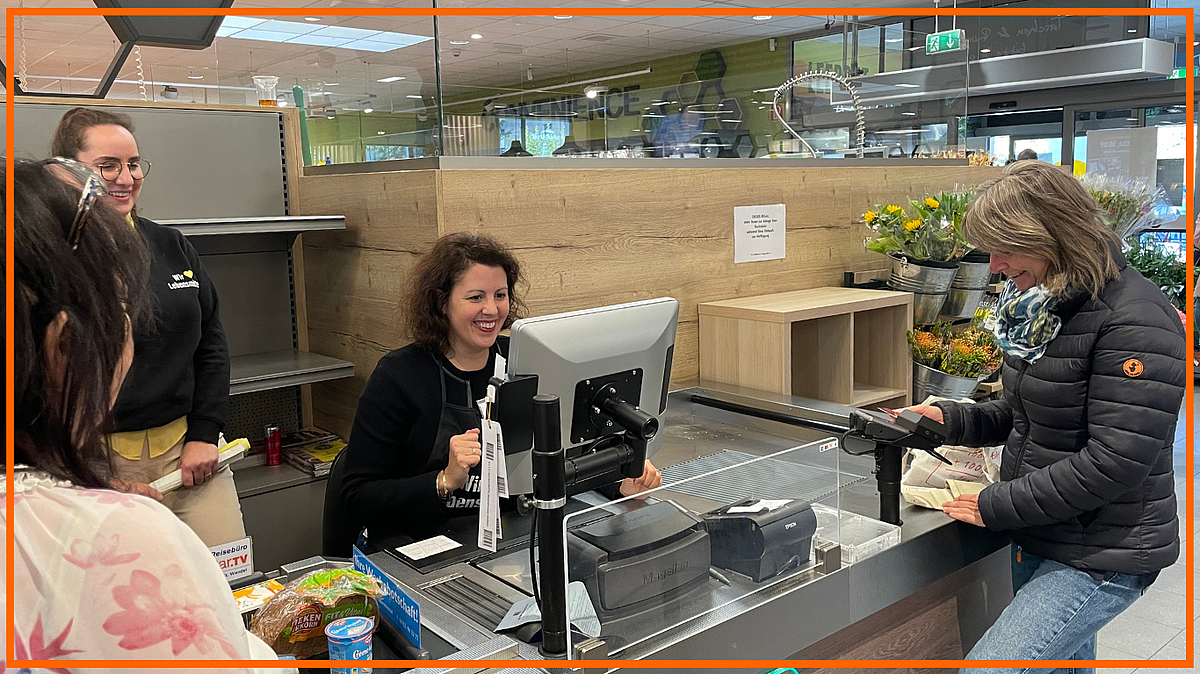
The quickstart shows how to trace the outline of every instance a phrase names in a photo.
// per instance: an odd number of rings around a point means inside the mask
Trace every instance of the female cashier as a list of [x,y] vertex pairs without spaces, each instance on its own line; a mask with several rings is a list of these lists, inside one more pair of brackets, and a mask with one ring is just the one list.
[[[489,237],[459,232],[442,237],[411,271],[405,318],[412,343],[381,358],[361,394],[345,458],[342,498],[353,519],[366,525],[370,552],[430,537],[452,517],[475,513],[479,507],[480,417],[476,403],[484,394],[488,380],[493,374],[497,354],[507,354],[507,338],[497,336],[520,316],[524,308],[516,289],[524,284],[518,262],[510,251]],[[621,482],[619,493],[630,495],[662,485],[659,473],[648,460],[642,477]]]
[[[151,263],[148,287],[154,301],[153,325],[134,332],[135,358],[113,410],[114,433],[107,438],[116,486],[161,500],[211,548],[246,536],[231,469],[218,470],[218,439],[228,411],[230,364],[225,334],[219,316],[217,294],[195,250],[179,231],[137,216],[136,204],[151,164],[141,156],[128,115],[95,109],[73,108],[64,115],[51,142],[54,155],[74,159],[95,169],[107,183],[106,203],[138,230],[149,246]],[[179,468],[183,487],[164,496],[147,484]]]

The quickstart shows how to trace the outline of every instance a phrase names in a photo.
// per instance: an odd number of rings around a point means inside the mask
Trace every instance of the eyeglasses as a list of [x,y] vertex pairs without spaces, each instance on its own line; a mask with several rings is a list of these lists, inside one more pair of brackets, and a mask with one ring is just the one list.
[[45,161],[44,165],[55,167],[66,173],[71,182],[77,184],[81,187],[81,194],[71,226],[68,231],[67,240],[73,251],[77,249],[81,233],[86,222],[86,217],[98,199],[108,195],[108,190],[101,174],[85,164],[72,159],[61,157],[55,157]]
[[110,161],[106,161],[94,164],[93,165],[100,173],[105,180],[112,181],[116,180],[121,174],[123,170],[128,169],[131,177],[135,180],[143,179],[149,173],[151,166],[151,161],[141,159],[125,163]]

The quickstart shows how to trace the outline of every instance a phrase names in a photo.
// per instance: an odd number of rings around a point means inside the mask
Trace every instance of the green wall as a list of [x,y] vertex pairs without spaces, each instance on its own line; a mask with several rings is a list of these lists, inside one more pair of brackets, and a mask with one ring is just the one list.
[[[750,42],[676,56],[518,84],[506,83],[504,88],[474,90],[446,98],[446,114],[481,115],[491,124],[497,118],[484,112],[485,101],[455,102],[487,96],[510,107],[502,114],[510,115],[515,112],[529,120],[541,118],[571,120],[572,137],[579,143],[643,136],[642,128],[652,128],[664,118],[643,117],[644,112],[674,114],[684,111],[684,103],[703,103],[706,110],[713,110],[722,97],[738,99],[741,116],[720,115],[726,119],[741,118],[741,123],[724,123],[723,127],[749,130],[762,146],[783,127],[770,119],[770,108],[762,102],[771,100],[772,93],[754,91],[779,86],[790,75],[788,41],[779,39],[776,50],[771,52],[767,38]],[[341,112],[332,120],[321,117],[308,119],[310,143],[315,163],[321,163],[329,154],[335,163],[364,160],[363,145],[405,145],[421,148],[426,155],[434,154],[428,131],[435,126],[436,109],[430,106],[427,119],[421,122],[414,113]],[[583,85],[541,92],[533,90],[570,81],[583,81],[648,68],[653,72],[599,83],[609,92],[592,100],[584,97]],[[725,65],[724,75],[718,78],[711,57],[702,54],[718,52]],[[703,128],[713,130],[720,126],[714,117]],[[527,88],[530,92],[507,95],[515,87]],[[651,107],[652,101],[675,101],[662,107]],[[563,116],[574,110],[575,116]]]
[[[772,96],[771,92],[754,92],[782,84],[790,72],[787,40],[778,40],[776,50],[771,52],[767,38],[755,41],[655,60],[630,64],[509,86],[505,89],[481,90],[465,93],[446,99],[446,109],[449,114],[484,115],[484,100],[455,105],[455,100],[477,99],[483,96],[494,96],[495,101],[510,106],[501,114],[516,115],[528,118],[571,118],[572,134],[577,142],[607,138],[612,139],[643,135],[642,129],[657,123],[655,118],[642,118],[645,112],[673,114],[682,112],[684,103],[701,103],[713,110],[722,97],[737,99],[741,107],[740,124],[726,123],[726,127],[748,129],[765,143],[765,139],[783,129],[778,123],[770,121],[770,108],[760,109]],[[594,99],[586,99],[582,85],[548,91],[511,94],[511,87],[518,86],[532,90],[567,82],[580,82],[647,68],[653,72],[598,83],[609,92]],[[716,51],[724,63],[724,75],[719,77],[710,57],[701,56]],[[663,109],[650,106],[653,101],[676,101]],[[704,128],[718,128],[714,118]]]

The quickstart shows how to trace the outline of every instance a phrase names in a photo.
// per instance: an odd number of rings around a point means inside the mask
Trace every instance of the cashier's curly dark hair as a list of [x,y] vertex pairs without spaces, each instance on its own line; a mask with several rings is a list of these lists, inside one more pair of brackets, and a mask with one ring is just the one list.
[[410,281],[404,305],[404,320],[408,335],[416,343],[437,353],[449,353],[451,348],[447,306],[452,288],[472,264],[503,268],[506,276],[510,301],[509,315],[500,329],[508,329],[515,321],[524,316],[526,308],[520,296],[526,284],[516,257],[501,243],[490,236],[461,232],[443,236],[418,261],[410,273]]
[[[101,199],[86,214],[76,250],[67,241],[81,192],[50,167],[38,162],[16,161],[14,168],[14,275],[12,324],[14,356],[15,460],[84,487],[107,487],[109,470],[102,442],[114,397],[114,374],[123,357],[128,333],[145,325],[151,311],[147,293],[150,254],[143,237]],[[60,338],[52,344],[47,338],[51,324],[61,324]],[[0,205],[3,201],[4,170],[0,168]],[[50,363],[61,361],[61,374]]]

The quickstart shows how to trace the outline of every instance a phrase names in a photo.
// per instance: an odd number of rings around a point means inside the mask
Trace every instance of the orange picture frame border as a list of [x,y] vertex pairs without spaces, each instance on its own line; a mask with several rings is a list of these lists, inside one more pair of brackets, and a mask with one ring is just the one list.
[[[260,10],[179,8],[167,9],[15,8],[6,8],[6,147],[12,149],[14,141],[14,19],[19,16],[374,16],[394,15],[425,16],[544,16],[567,13],[578,16],[651,16],[674,15],[730,16],[756,15],[767,11],[780,16],[839,16],[851,11],[857,16],[1183,16],[1187,35],[1195,36],[1195,15],[1190,8],[1134,9],[1130,8],[985,9],[981,8],[737,8],[715,9],[681,8],[508,8],[486,9],[460,8],[328,8],[322,9],[280,8],[265,12]],[[374,660],[377,665],[412,668],[481,667],[528,667],[552,662],[556,666],[644,669],[813,667],[871,669],[906,667],[919,668],[951,668],[964,666],[1055,667],[1089,666],[1154,668],[1194,666],[1195,621],[1189,616],[1185,629],[1186,660],[1009,661],[923,660],[561,660],[470,660],[448,661]],[[6,526],[6,578],[7,600],[5,659],[8,667],[79,668],[99,667],[206,668],[226,668],[235,663],[243,666],[315,668],[360,666],[361,661],[181,660],[18,660],[14,659],[13,556],[13,526]],[[1195,220],[1195,83],[1194,68],[1186,68],[1186,154],[1185,183],[1192,202],[1184,204],[1188,226]],[[12,485],[14,454],[14,368],[13,325],[6,321],[6,415],[6,478]],[[14,259],[13,180],[14,159],[10,150],[6,157],[6,316],[13,316]],[[1187,476],[1194,476],[1194,432],[1193,339],[1187,339],[1186,421],[1187,425],[1185,469]],[[1184,546],[1186,607],[1194,609],[1194,536],[1188,535]],[[1187,532],[1194,531],[1194,477],[1187,478],[1185,486],[1188,508],[1185,516]],[[1188,255],[1185,297],[1193,297],[1193,263]],[[1186,63],[1195,63],[1194,40],[1186,40]],[[1194,303],[1186,307],[1189,331],[1196,321]],[[6,512],[13,512],[13,491],[6,490]],[[1190,225],[1185,232],[1189,251],[1196,246]]]

